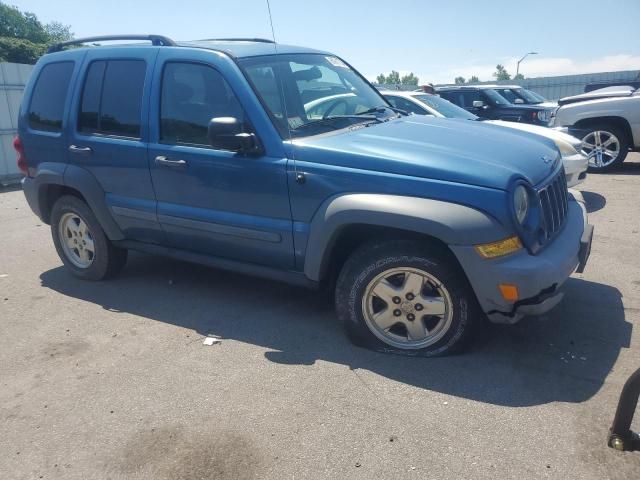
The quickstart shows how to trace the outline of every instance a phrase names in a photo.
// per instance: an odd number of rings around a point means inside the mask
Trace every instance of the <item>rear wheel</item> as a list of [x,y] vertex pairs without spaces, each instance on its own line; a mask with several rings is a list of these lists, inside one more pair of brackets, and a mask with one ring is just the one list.
[[346,262],[339,276],[336,288],[336,310],[354,344],[375,350],[415,356],[437,356],[455,353],[463,349],[471,338],[473,330],[481,315],[474,295],[458,265],[442,251],[428,248],[418,242],[402,241],[387,241],[368,244],[356,251]]
[[115,275],[124,267],[127,257],[127,250],[117,248],[110,242],[89,206],[79,198],[72,196],[63,196],[57,200],[52,209],[51,222],[52,237],[58,254],[65,265],[73,274],[81,278],[91,280],[101,280]]
[[629,148],[629,142],[626,132],[622,129],[614,125],[602,124],[594,124],[588,128],[588,132],[582,139],[582,153],[588,157],[588,167],[590,172],[602,172],[614,169],[624,161],[627,155]]

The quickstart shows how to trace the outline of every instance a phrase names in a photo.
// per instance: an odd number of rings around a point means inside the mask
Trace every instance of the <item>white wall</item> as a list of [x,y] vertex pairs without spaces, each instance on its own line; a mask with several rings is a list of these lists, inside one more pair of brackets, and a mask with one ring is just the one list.
[[17,131],[17,123],[19,108],[25,84],[33,68],[32,64],[28,65],[9,63],[0,63],[0,185],[8,184],[20,178],[20,173],[16,165],[16,156],[12,144],[13,138]]

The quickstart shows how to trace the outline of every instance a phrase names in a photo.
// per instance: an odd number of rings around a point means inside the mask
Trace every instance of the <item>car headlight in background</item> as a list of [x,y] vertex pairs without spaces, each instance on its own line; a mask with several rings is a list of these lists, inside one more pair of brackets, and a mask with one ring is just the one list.
[[520,225],[523,225],[526,219],[529,209],[529,197],[527,189],[523,185],[519,185],[514,189],[513,196],[513,205],[516,219]]
[[536,113],[537,117],[540,122],[548,123],[550,121],[551,117],[551,111],[549,110],[541,110]]

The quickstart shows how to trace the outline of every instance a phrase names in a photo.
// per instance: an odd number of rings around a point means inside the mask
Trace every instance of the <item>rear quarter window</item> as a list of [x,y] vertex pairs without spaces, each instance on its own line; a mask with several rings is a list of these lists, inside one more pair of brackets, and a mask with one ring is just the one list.
[[61,132],[64,110],[75,62],[68,61],[47,64],[42,69],[34,86],[28,113],[28,121],[31,128],[37,130],[53,132]]

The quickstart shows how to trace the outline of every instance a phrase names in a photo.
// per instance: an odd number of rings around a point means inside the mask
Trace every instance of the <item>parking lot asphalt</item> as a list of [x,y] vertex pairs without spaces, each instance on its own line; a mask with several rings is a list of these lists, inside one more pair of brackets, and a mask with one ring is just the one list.
[[[508,479],[623,479],[640,478],[640,453],[622,453],[606,448],[606,437],[623,383],[640,364],[640,157],[637,153],[615,174],[592,175],[581,185],[595,229],[592,256],[584,274],[575,274],[565,285],[566,299],[546,317],[527,319],[515,326],[492,326],[468,354],[431,360],[377,354],[350,345],[325,298],[314,292],[156,257],[133,254],[122,275],[101,284],[76,280],[62,268],[51,241],[49,228],[31,213],[20,190],[0,190],[0,478],[5,479],[325,479]],[[220,344],[202,345],[207,334],[220,336]]]

